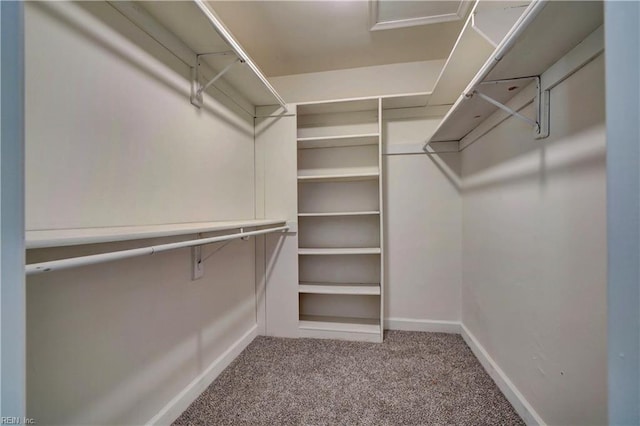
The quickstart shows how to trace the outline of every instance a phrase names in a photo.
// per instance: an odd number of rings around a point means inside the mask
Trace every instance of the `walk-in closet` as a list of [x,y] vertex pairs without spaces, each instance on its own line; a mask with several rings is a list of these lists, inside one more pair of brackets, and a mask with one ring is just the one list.
[[467,0],[293,0],[0,1],[1,111],[0,187],[1,425],[640,425],[640,188],[639,83],[640,3],[635,1]]

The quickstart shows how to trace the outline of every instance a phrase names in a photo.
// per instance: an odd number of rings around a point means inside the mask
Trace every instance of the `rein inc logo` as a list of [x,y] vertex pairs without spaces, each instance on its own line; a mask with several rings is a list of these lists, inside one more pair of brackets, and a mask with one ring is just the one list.
[[31,418],[23,417],[10,417],[2,416],[4,417],[0,417],[0,425],[31,425],[36,424],[36,423],[35,419]]

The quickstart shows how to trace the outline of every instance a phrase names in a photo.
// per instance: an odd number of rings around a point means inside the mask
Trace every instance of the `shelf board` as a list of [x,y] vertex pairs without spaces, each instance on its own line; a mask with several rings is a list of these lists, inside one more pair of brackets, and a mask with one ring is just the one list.
[[26,230],[26,249],[32,249],[102,243],[163,237],[213,232],[243,228],[247,228],[285,224],[286,220],[272,219],[248,219],[250,220],[231,221],[199,222],[157,225],[135,226],[102,227],[92,228],[61,229],[47,230]]
[[298,175],[298,182],[341,182],[371,180],[375,180],[379,178],[379,171],[374,172],[347,172],[326,174],[306,175]]
[[299,328],[306,330],[318,330],[344,332],[374,334],[380,334],[380,319],[369,319],[342,317],[318,316],[300,315]]
[[[226,28],[218,31],[194,1],[140,2],[129,2],[111,1],[109,3],[137,26],[191,67],[195,65],[197,60],[196,55],[213,52],[226,52],[234,50],[245,60],[245,64],[238,64],[217,83],[227,93],[225,83],[254,106],[279,104],[281,99],[262,72]],[[204,55],[199,59],[217,73],[236,58],[235,54]],[[220,22],[212,8],[202,3],[212,17]]]
[[422,92],[418,93],[414,93],[398,95],[384,96],[382,98],[382,110],[408,108],[426,107],[429,103],[431,92]]
[[[602,4],[598,2],[546,2],[533,20],[525,27],[519,27],[523,29],[499,62],[493,59],[498,47],[481,68],[483,69],[496,62],[494,66],[482,81],[514,79],[541,75],[598,28],[603,22]],[[471,97],[460,95],[428,142],[459,141],[498,109],[494,106],[475,96]],[[531,82],[514,89],[510,88],[519,84],[496,84],[482,87],[482,92],[505,104]],[[471,90],[470,86],[480,78],[478,73],[464,90]]]
[[380,254],[382,249],[373,247],[375,248],[299,248],[298,253],[300,255],[355,255],[376,254]]
[[300,282],[299,287],[299,293],[320,294],[349,295],[380,295],[380,284],[354,283],[322,283]]
[[343,135],[339,136],[313,137],[298,138],[297,140],[299,149],[327,148],[334,147],[360,146],[367,145],[377,145],[379,142],[379,133],[368,133],[366,134]]
[[340,100],[338,101],[301,103],[297,105],[297,113],[299,116],[320,114],[329,114],[355,112],[368,111],[378,111],[378,97],[373,98],[353,99]]
[[332,217],[353,216],[358,216],[379,215],[381,211],[355,211],[353,212],[328,212],[306,213],[299,213],[297,217]]
[[509,3],[523,3],[503,1],[499,2],[479,1],[474,6],[451,51],[434,87],[429,103],[433,105],[450,105],[455,102],[476,73],[494,51],[495,47],[474,25],[475,21],[482,17],[495,15],[504,16],[512,23],[505,28],[504,24],[500,27],[504,32],[502,38],[517,20],[524,8],[509,7]]

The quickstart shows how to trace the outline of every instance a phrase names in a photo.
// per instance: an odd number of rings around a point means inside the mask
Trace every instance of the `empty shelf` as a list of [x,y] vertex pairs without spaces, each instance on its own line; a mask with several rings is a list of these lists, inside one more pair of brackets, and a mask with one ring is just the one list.
[[299,248],[298,253],[300,255],[351,255],[374,254],[381,254],[381,248]]
[[382,109],[384,110],[406,108],[411,108],[426,107],[429,103],[431,92],[420,92],[408,94],[387,96],[382,97]]
[[299,293],[320,294],[333,294],[356,295],[380,295],[380,284],[352,283],[321,283],[301,282],[299,286]]
[[[285,106],[284,101],[271,85],[262,72],[234,38],[232,34],[223,26],[213,10],[204,0],[193,1],[169,1],[153,2],[109,1],[111,5],[142,30],[148,34],[190,67],[195,67],[200,63],[208,65],[214,73],[208,77],[209,79],[237,59],[243,60],[228,73],[215,85],[226,94],[235,99],[234,92],[254,106],[279,104]],[[220,54],[210,55],[212,51]]]
[[[504,104],[532,81],[515,84],[507,80],[541,75],[554,64],[591,34],[603,23],[602,4],[598,2],[550,2],[534,2],[521,18],[510,34],[496,49],[465,89],[465,93],[470,95],[473,90],[482,87],[482,92]],[[493,113],[498,107],[475,96],[466,96],[462,93],[431,137],[429,142],[448,141],[459,141]],[[503,84],[497,84],[490,86],[479,86],[483,82],[500,81],[505,80]],[[495,58],[504,49],[507,50],[498,62]]]
[[340,317],[318,316],[300,315],[299,328],[307,330],[319,330],[356,333],[380,334],[380,319],[369,319]]
[[298,175],[298,182],[337,182],[342,181],[346,182],[351,181],[374,180],[378,179],[380,173],[376,171],[377,172],[353,172],[324,174],[308,175]]
[[329,114],[364,111],[377,111],[378,107],[378,98],[366,98],[362,99],[349,99],[337,101],[304,103],[297,104],[297,115],[300,116],[315,114]]
[[301,217],[331,217],[352,216],[363,216],[374,215],[378,215],[381,213],[378,211],[355,211],[353,212],[328,212],[306,213],[299,213],[298,216]]
[[231,221],[201,222],[155,225],[106,227],[46,230],[36,230],[26,231],[26,248],[30,249],[88,244],[111,242],[192,234],[222,231],[234,229],[267,226],[286,223],[286,220],[266,219],[249,219],[251,220]]
[[[478,70],[491,54],[495,47],[473,27],[474,19],[480,5],[495,4],[491,2],[477,2],[474,6],[444,66],[434,86],[433,92],[429,102],[433,105],[450,105],[454,103]],[[498,8],[501,3],[497,2]]]
[[301,149],[323,148],[336,147],[358,146],[367,145],[377,145],[379,142],[379,133],[368,133],[366,134],[344,135],[340,136],[312,137],[298,138],[298,148]]

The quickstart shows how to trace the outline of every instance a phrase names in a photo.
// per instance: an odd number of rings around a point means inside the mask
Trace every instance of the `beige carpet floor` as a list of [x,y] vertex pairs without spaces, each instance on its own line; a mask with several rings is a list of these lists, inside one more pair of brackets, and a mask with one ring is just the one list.
[[474,356],[461,337],[453,334],[388,331],[382,344],[309,339],[256,338],[243,352],[176,421],[175,425],[524,425],[522,421]]

